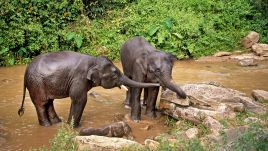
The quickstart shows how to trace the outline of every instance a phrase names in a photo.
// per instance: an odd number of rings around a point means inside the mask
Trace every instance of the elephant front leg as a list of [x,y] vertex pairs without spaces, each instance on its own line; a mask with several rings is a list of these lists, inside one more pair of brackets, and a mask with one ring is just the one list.
[[87,100],[87,96],[88,95],[84,94],[80,96],[71,96],[72,103],[71,104],[70,113],[68,118],[68,122],[69,124],[73,124],[74,127],[78,127],[81,119],[82,114],[86,104]]
[[156,110],[155,105],[156,107],[156,102],[159,91],[159,87],[155,87],[153,88],[149,88],[148,91],[148,100],[146,109],[146,113],[145,111],[146,115],[147,115],[152,118],[155,118],[156,116]]
[[126,93],[125,108],[129,108],[127,109],[131,108],[131,103],[130,99],[131,93],[131,88],[128,88],[128,91]]
[[141,109],[140,98],[142,89],[140,88],[132,88],[131,91],[131,115],[132,121],[133,119],[136,123],[137,122],[141,120]]
[[143,104],[141,105],[145,106],[146,106],[146,105],[148,101],[148,88],[144,88],[144,93]]
[[53,124],[55,124],[61,122],[61,120],[56,113],[55,109],[54,108],[53,99],[50,99],[48,102],[47,106],[46,104],[47,108],[49,121]]

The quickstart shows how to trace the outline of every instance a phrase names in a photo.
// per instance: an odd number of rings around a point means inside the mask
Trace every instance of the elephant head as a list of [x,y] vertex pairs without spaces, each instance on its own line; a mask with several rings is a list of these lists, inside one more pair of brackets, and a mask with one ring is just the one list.
[[123,85],[130,87],[140,87],[138,88],[155,87],[160,85],[156,83],[142,83],[134,81],[130,79],[124,75],[122,73],[108,58],[102,56],[96,58],[95,65],[89,69],[87,75],[87,79],[93,81],[95,87],[96,86],[101,86],[104,88],[109,89],[115,87],[120,87]]
[[186,95],[184,91],[178,86],[172,82],[172,70],[174,63],[175,60],[177,60],[176,56],[160,51],[155,51],[155,52],[148,55],[147,62],[148,74],[148,78],[153,79],[157,80],[156,81],[152,80],[149,81],[154,82],[159,82],[161,86],[165,87],[173,91],[180,97],[185,99],[186,97]]

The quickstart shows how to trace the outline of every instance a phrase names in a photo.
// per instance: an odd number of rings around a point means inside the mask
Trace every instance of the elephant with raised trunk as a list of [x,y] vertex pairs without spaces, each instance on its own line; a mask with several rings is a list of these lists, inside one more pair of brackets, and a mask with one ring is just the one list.
[[76,128],[78,126],[85,106],[87,102],[87,92],[92,88],[98,86],[108,89],[115,87],[120,87],[121,85],[125,85],[129,87],[152,87],[157,86],[160,84],[146,83],[141,83],[133,81],[123,75],[120,71],[110,60],[105,57],[95,57],[88,55],[70,51],[62,51],[58,52],[53,52],[39,55],[30,63],[26,69],[24,79],[24,84],[22,104],[18,112],[21,117],[24,112],[24,104],[26,87],[28,89],[31,99],[36,109],[40,126],[49,126],[56,123],[61,122],[61,120],[56,113],[54,108],[53,101],[55,99],[59,99],[69,97],[72,99],[68,121],[69,124],[73,118],[73,123]]
[[[177,93],[180,98],[186,98],[186,94],[180,87],[170,81],[172,81],[172,70],[174,62],[177,58],[170,54],[158,50],[142,37],[134,37],[124,43],[121,49],[121,60],[123,68],[124,74],[134,81],[160,83],[160,85],[173,91]],[[125,104],[131,106],[131,118],[135,121],[139,121],[141,118],[141,110],[140,99],[142,88],[130,88],[127,93]],[[156,109],[155,107],[157,98],[159,91],[159,87],[144,88],[144,102],[146,102],[146,111],[145,113],[151,117],[156,117]]]

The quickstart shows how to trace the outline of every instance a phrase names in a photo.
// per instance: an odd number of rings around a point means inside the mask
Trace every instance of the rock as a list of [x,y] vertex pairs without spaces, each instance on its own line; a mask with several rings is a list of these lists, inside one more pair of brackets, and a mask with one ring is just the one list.
[[239,61],[240,66],[257,66],[258,65],[256,61],[252,58],[246,58],[248,59],[243,59]]
[[252,93],[253,98],[257,101],[259,101],[268,102],[268,92],[263,90],[253,90]]
[[221,130],[223,129],[223,127],[220,123],[220,122],[208,116],[203,122],[203,124],[209,128],[210,128],[210,129],[214,135],[219,135]]
[[96,128],[90,127],[81,129],[80,133],[78,133],[82,136],[96,135],[100,136],[117,137],[128,137],[130,135],[131,131],[131,129],[129,125],[125,122],[121,121],[122,122],[111,123],[113,124],[107,125],[105,126],[100,128]]
[[218,52],[215,54],[213,55],[216,57],[229,56],[233,54],[231,52],[227,52],[221,51],[222,52]]
[[259,33],[252,31],[251,31],[247,36],[243,38],[241,42],[242,46],[244,46],[246,48],[250,48],[251,46],[259,41]]
[[253,53],[247,53],[249,54],[236,55],[229,57],[232,59],[239,60],[250,59],[258,60],[262,60],[266,59],[262,56],[257,56]]
[[260,56],[265,55],[268,51],[268,44],[261,44],[257,43],[253,45],[252,46],[252,50],[256,55]]
[[236,114],[235,112],[243,112],[244,110],[248,110],[252,112],[258,113],[262,113],[266,111],[266,108],[261,104],[246,96],[246,94],[229,88],[226,88],[218,84],[208,83],[199,83],[195,84],[186,84],[180,87],[186,92],[188,96],[188,100],[192,106],[185,106],[181,105],[182,99],[179,101],[168,100],[168,95],[172,94],[172,96],[176,94],[169,90],[161,91],[165,95],[161,95],[159,109],[163,111],[164,113],[169,115],[177,119],[183,118],[191,121],[197,124],[202,123],[204,119],[208,116],[210,116],[215,119],[234,118]]
[[159,142],[149,139],[146,139],[144,142],[145,146],[149,148],[150,151],[156,151],[158,148],[160,144],[159,143]]
[[255,117],[249,117],[245,119],[244,118],[244,122],[246,122],[247,124],[254,123],[262,121],[261,120]]
[[144,147],[140,144],[134,141],[129,140],[121,138],[110,137],[98,136],[93,135],[89,136],[76,136],[75,139],[78,145],[78,151],[86,150],[103,151],[117,151],[130,146],[134,145],[138,147],[139,148],[141,148]]
[[186,135],[189,139],[196,138],[199,132],[199,129],[197,128],[192,128],[188,129],[185,133]]
[[161,92],[163,92],[161,95],[161,99],[160,99],[161,101],[164,100],[162,101],[166,100],[170,102],[172,102],[179,105],[184,106],[189,106],[190,104],[188,97],[187,99],[180,99],[176,96],[178,95],[172,91],[171,91],[167,89],[166,90]]

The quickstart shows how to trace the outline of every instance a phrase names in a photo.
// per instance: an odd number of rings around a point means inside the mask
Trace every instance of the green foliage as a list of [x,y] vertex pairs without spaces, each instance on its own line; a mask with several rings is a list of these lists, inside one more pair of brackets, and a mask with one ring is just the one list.
[[41,53],[50,51],[69,50],[77,51],[94,55],[105,55],[112,59],[119,59],[121,45],[127,40],[134,36],[143,36],[153,45],[157,48],[175,55],[181,58],[198,57],[212,54],[220,50],[230,51],[239,47],[239,40],[251,30],[261,33],[261,42],[268,43],[268,26],[267,7],[267,0],[230,0],[226,1],[214,0],[160,0],[156,1],[150,0],[112,0],[102,1],[96,0],[92,1],[88,0],[63,0],[56,1],[42,0],[10,0],[0,2],[0,66],[4,65],[28,62],[33,57]]
[[253,123],[246,132],[242,134],[233,142],[234,150],[238,151],[251,150],[263,151],[268,150],[268,134],[267,130],[265,130],[263,126],[258,123]]
[[[77,0],[72,3],[67,0],[54,1],[46,0],[32,0],[28,1],[24,0],[11,0],[7,1],[0,1],[0,44],[1,50],[0,65],[12,65],[22,58],[29,58],[36,55],[40,54],[42,52],[53,51],[57,51],[63,48],[62,42],[65,37],[62,37],[62,31],[72,22],[77,21],[79,15],[81,14],[83,7],[81,0]],[[76,44],[75,46],[81,48],[83,37],[79,36],[74,38]]]

